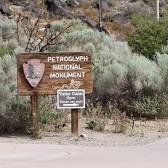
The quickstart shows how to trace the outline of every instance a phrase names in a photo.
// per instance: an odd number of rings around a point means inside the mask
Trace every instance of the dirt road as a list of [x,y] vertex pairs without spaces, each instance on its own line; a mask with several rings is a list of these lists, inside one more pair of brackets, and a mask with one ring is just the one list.
[[118,168],[168,168],[168,139],[165,139],[158,142],[151,144],[142,146],[120,147],[92,147],[74,146],[52,145],[42,144],[44,145],[38,144],[16,144],[12,143],[8,144],[3,144],[5,143],[0,144],[0,168],[113,168],[111,167]]

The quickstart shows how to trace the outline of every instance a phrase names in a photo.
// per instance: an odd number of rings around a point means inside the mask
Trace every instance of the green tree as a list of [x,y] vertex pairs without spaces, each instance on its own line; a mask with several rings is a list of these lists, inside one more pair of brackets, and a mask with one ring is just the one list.
[[167,45],[168,37],[168,18],[166,17],[162,18],[158,21],[149,17],[145,17],[135,16],[134,15],[133,22],[135,26],[135,31],[129,35],[128,39],[128,43],[131,48],[132,48],[133,52],[135,52],[143,55],[152,60],[156,60],[155,59],[156,52],[161,52],[163,46]]

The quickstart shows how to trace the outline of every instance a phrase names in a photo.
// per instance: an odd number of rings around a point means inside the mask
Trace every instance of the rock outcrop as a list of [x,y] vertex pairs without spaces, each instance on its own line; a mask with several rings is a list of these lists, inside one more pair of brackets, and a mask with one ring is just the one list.
[[6,3],[1,3],[0,6],[0,12],[5,15],[10,16],[11,15],[11,11],[8,4]]
[[61,1],[53,0],[45,0],[45,3],[47,7],[47,9],[50,14],[50,15],[54,16],[52,15],[57,16],[66,17],[70,17],[70,12],[65,8],[64,3],[59,2]]

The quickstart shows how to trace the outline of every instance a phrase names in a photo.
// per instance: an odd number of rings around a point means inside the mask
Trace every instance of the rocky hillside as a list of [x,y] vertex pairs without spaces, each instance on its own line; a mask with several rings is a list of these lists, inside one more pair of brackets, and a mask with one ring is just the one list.
[[[86,23],[93,28],[96,29],[98,28],[99,12],[99,0],[35,0],[1,0],[2,2],[0,6],[0,11],[2,14],[12,18],[17,18],[18,15],[26,15],[34,17],[42,16],[44,20],[49,21],[64,19],[68,21],[72,19],[79,19]],[[155,15],[156,11],[156,5],[155,0],[103,0],[103,5],[102,3],[103,11],[104,29],[110,34],[115,34],[118,39],[123,40],[127,35],[134,28],[131,24],[131,19],[133,15],[137,13]],[[160,5],[163,12],[167,7],[167,0],[160,0]]]

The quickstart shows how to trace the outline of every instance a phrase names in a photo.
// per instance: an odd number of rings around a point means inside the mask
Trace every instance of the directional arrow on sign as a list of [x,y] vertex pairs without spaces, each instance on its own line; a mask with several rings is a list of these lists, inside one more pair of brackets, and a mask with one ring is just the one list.
[[80,104],[73,103],[75,104],[63,104],[63,106],[68,107],[72,107],[70,106],[76,107]]

